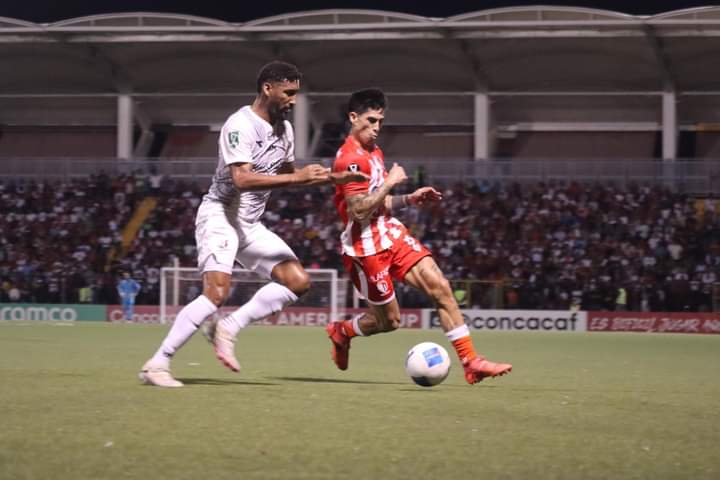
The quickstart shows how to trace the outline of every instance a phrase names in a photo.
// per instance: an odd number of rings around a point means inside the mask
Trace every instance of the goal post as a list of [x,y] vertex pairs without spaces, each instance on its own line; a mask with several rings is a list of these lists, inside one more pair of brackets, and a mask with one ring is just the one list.
[[[189,303],[202,293],[202,275],[195,267],[186,267],[172,266],[161,268],[160,283],[160,302],[159,306],[161,323],[165,324],[175,315],[180,308]],[[292,305],[298,307],[309,307],[327,310],[332,319],[338,318],[345,306],[346,288],[341,287],[341,283],[346,284],[348,280],[339,278],[337,270],[333,269],[307,269],[312,285],[310,290]],[[239,268],[235,268],[231,277],[230,295],[222,309],[225,310],[240,306],[248,301],[268,280],[261,277],[252,271]]]

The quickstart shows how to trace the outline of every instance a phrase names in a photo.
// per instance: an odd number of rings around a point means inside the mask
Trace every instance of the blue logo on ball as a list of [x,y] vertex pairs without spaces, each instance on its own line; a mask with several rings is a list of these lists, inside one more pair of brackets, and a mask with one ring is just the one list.
[[442,363],[443,362],[443,358],[440,352],[436,347],[423,351],[423,355],[429,368]]

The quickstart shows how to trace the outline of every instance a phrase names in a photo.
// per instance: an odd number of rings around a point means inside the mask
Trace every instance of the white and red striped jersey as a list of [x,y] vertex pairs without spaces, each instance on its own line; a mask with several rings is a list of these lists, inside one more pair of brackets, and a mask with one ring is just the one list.
[[347,197],[358,194],[371,193],[383,185],[387,173],[384,163],[384,157],[380,148],[376,146],[371,152],[363,148],[352,136],[348,136],[345,142],[338,151],[333,166],[333,171],[360,171],[365,173],[370,177],[369,181],[348,183],[344,185],[337,185],[334,199],[336,207],[345,225],[341,238],[343,253],[352,257],[363,257],[373,255],[388,249],[407,232],[403,224],[398,220],[390,215],[382,204],[369,218],[361,223],[350,218],[347,211]]

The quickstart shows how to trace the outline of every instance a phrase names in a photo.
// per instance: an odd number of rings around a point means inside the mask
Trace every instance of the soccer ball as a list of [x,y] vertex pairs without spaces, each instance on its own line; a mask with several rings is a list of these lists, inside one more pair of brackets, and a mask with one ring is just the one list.
[[405,365],[406,372],[416,384],[425,387],[430,387],[441,383],[448,375],[451,364],[447,351],[441,346],[432,342],[423,342],[412,347],[408,353],[406,358]]

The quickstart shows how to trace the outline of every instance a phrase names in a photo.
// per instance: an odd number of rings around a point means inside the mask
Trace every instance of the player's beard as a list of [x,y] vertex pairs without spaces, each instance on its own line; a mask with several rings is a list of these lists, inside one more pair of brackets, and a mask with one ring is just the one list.
[[268,111],[275,136],[281,139],[285,133],[285,121],[291,109],[283,109],[276,105],[272,105]]

